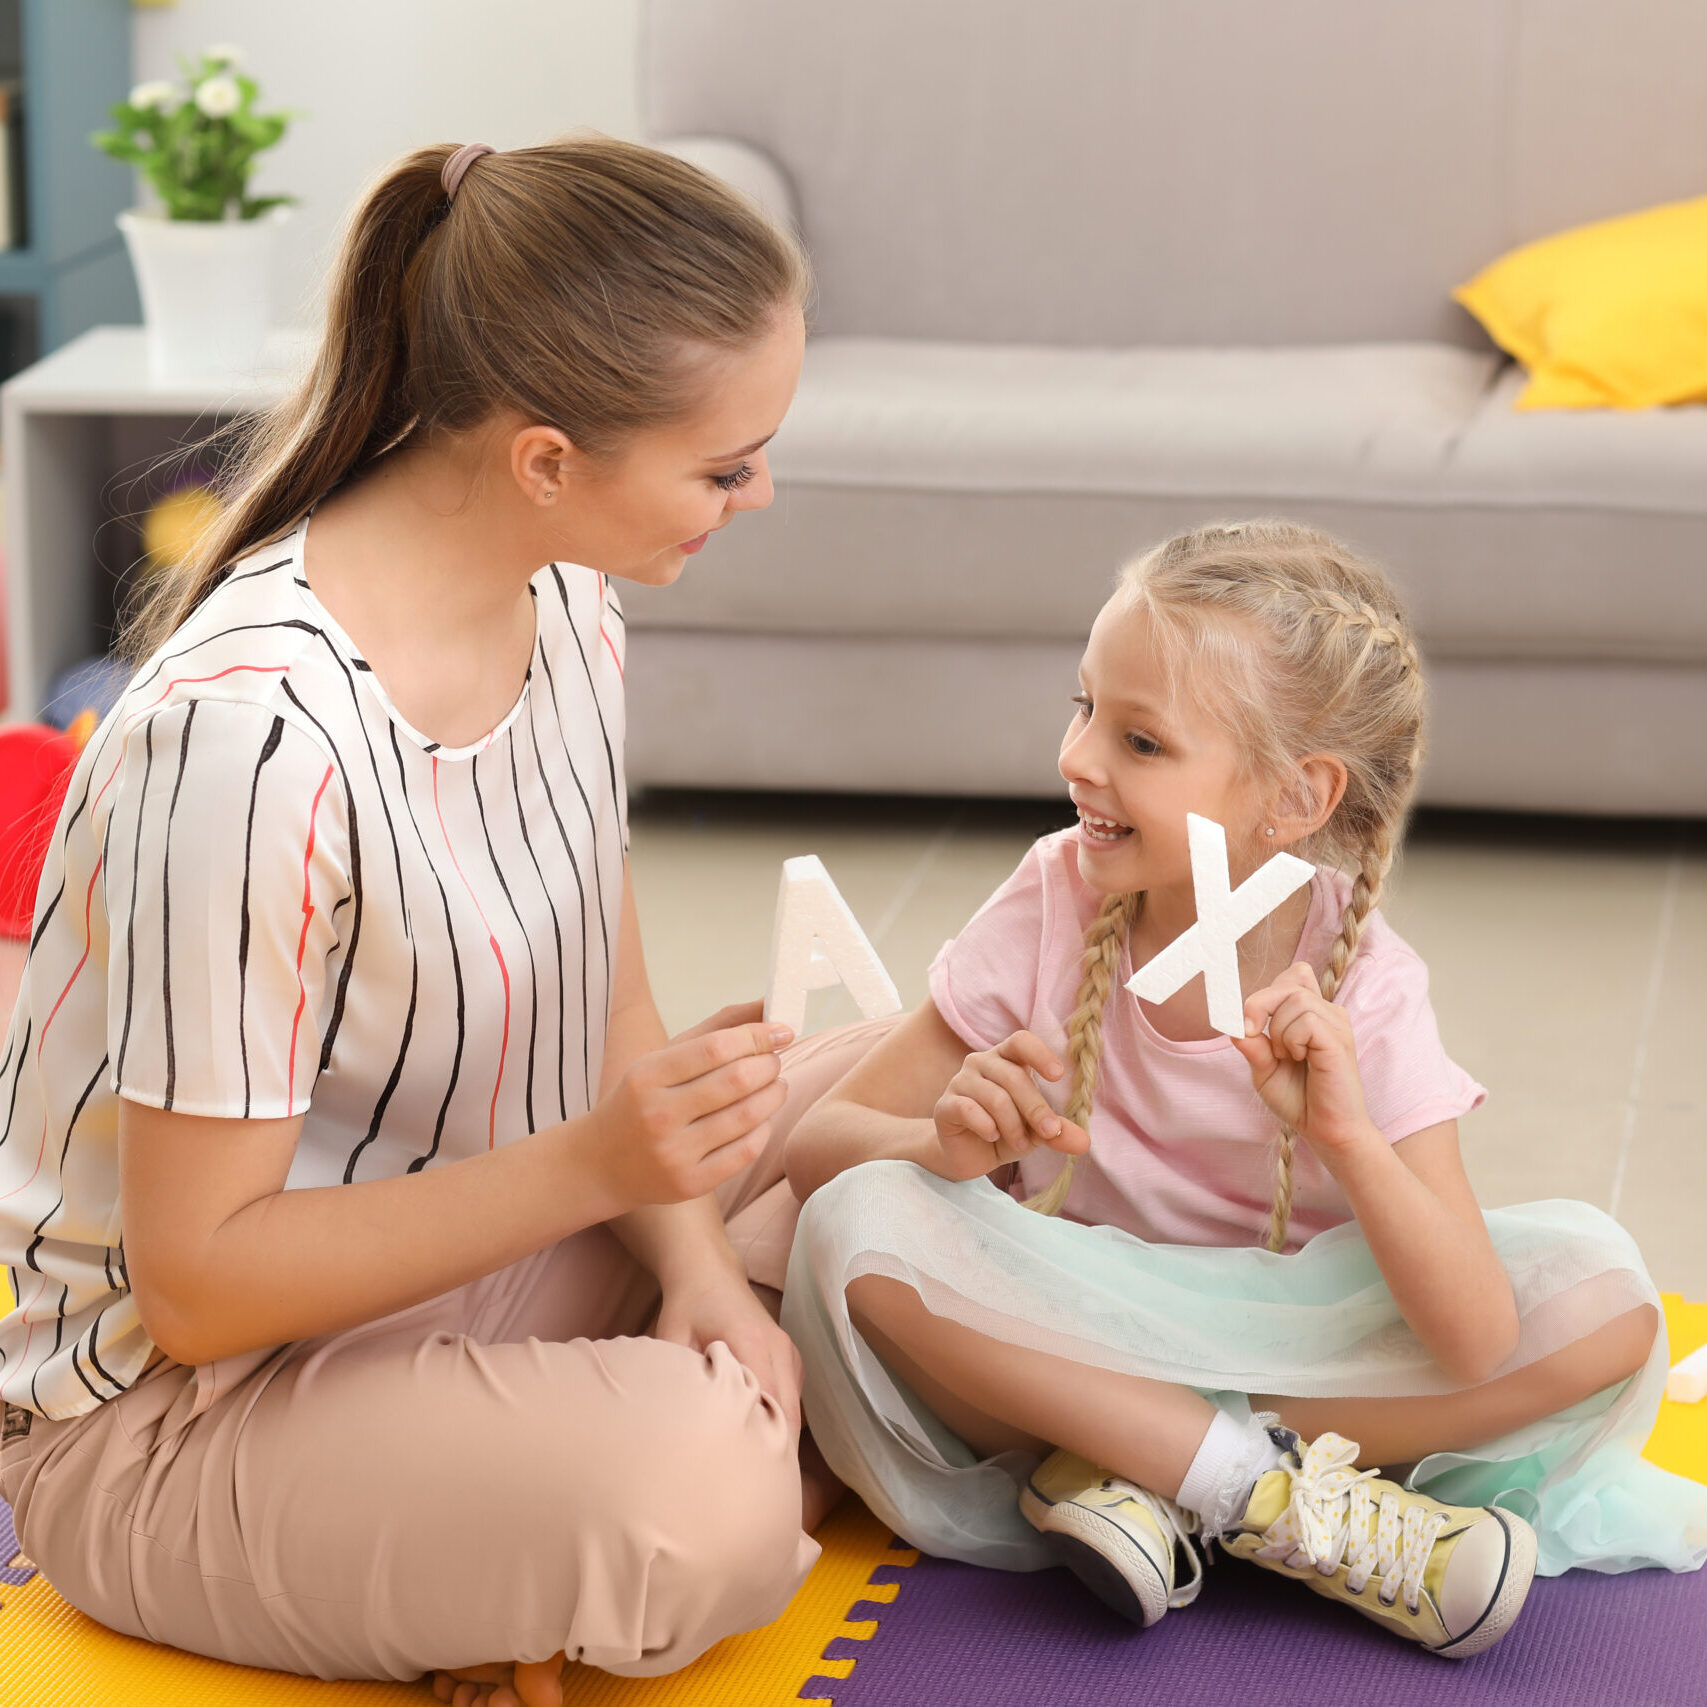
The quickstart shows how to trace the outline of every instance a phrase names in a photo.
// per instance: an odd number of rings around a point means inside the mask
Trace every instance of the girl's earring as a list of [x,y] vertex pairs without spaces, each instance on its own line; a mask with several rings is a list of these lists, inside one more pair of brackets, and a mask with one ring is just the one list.
[[1265,834],[1270,837],[1274,836],[1275,832],[1274,827],[1270,826],[1265,828]]
[[544,491],[543,496],[546,500],[553,500],[557,494],[555,488],[549,488]]

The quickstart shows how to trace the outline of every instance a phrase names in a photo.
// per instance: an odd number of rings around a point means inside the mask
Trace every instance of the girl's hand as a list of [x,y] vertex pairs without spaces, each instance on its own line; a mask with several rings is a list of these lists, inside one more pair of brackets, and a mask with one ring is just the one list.
[[1352,1026],[1344,1009],[1323,999],[1315,970],[1306,961],[1293,965],[1272,984],[1249,997],[1244,1008],[1248,1036],[1232,1040],[1250,1066],[1253,1086],[1267,1107],[1281,1120],[1302,1134],[1325,1162],[1374,1138],[1387,1147],[1368,1117],[1358,1071]]
[[793,1343],[751,1291],[744,1276],[733,1272],[690,1287],[666,1288],[654,1336],[703,1353],[716,1341],[723,1341],[735,1358],[755,1376],[762,1391],[777,1404],[796,1433],[800,1429],[801,1358]]
[[993,1049],[969,1054],[933,1109],[939,1155],[924,1164],[941,1177],[955,1181],[982,1177],[1001,1165],[1016,1161],[1041,1144],[1067,1154],[1083,1154],[1089,1147],[1089,1135],[1079,1126],[1054,1113],[1042,1096],[1032,1074],[1057,1082],[1064,1074],[1064,1064],[1032,1033],[1019,1030]]
[[727,1029],[699,1029],[636,1061],[587,1117],[592,1166],[621,1213],[646,1205],[676,1203],[703,1196],[759,1157],[769,1137],[769,1121],[787,1097],[777,1052],[794,1039],[789,1027],[750,1022]]

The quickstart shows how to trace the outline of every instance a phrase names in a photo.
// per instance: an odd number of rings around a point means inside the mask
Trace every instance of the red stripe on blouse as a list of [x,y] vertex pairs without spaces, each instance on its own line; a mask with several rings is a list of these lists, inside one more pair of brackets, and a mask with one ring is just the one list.
[[311,811],[303,865],[304,884],[302,908],[303,918],[296,959],[296,973],[299,990],[299,1000],[292,1024],[287,1084],[287,1096],[294,1102],[295,1080],[295,1064],[300,1022],[306,1003],[306,991],[302,973],[307,938],[313,913],[311,894],[311,861],[315,845],[317,815],[321,801],[333,775],[333,769],[329,764],[315,796]]
[[91,920],[93,891],[102,867],[102,859],[98,857],[86,893],[85,916],[85,947],[83,953],[43,1026],[38,1039],[37,1060],[39,1067],[41,1056],[41,1050],[49,1028],[89,958],[92,944]]
[[157,698],[135,712],[127,722],[144,715],[163,702],[177,687],[185,685],[198,685],[222,679],[230,674],[242,672],[288,674],[289,665],[267,666],[237,664],[210,675],[194,678],[177,678],[167,684]]
[[601,638],[609,651],[618,670],[619,680],[625,684],[625,677],[623,663],[609,634],[603,624],[603,611],[608,591],[608,576],[600,573],[600,595],[601,617],[600,632]]

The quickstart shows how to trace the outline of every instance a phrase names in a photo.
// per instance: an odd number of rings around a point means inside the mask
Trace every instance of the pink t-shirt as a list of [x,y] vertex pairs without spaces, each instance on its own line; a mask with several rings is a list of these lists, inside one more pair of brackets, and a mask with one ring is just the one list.
[[[1124,951],[1105,1014],[1100,1076],[1090,1122],[1091,1150],[1079,1162],[1063,1214],[1085,1223],[1113,1225],[1155,1244],[1248,1245],[1260,1239],[1270,1208],[1277,1123],[1252,1089],[1248,1066],[1227,1037],[1181,1043],[1162,1037],[1124,986],[1134,967]],[[1102,898],[1079,877],[1074,829],[1038,840],[1015,872],[936,958],[930,970],[930,993],[947,1024],[973,1049],[992,1048],[1015,1030],[1028,1029],[1065,1057],[1065,1023],[1075,1006],[1083,936]],[[1428,997],[1426,966],[1376,911],[1371,914],[1337,999],[1351,1018],[1368,1113],[1390,1143],[1475,1109],[1487,1093],[1445,1054]],[[1329,1172],[1299,1139],[1289,1249],[1350,1218],[1350,1208]],[[1296,958],[1324,966],[1351,889],[1343,873],[1318,868]],[[1061,1165],[1053,1152],[1041,1149],[1023,1162],[1011,1189],[1022,1198],[1043,1189]],[[1058,1111],[1065,1103],[1065,1082],[1042,1089]]]

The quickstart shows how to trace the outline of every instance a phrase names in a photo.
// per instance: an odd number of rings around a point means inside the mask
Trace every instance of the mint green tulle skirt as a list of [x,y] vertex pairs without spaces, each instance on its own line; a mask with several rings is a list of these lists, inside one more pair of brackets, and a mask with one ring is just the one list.
[[[844,1296],[859,1275],[886,1275],[916,1289],[930,1310],[998,1340],[1111,1370],[1190,1386],[1237,1416],[1250,1414],[1246,1395],[1402,1397],[1454,1391],[1402,1318],[1355,1222],[1323,1232],[1291,1256],[1244,1248],[1151,1245],[1118,1230],[1037,1216],[985,1181],[951,1184],[906,1161],[878,1161],[844,1172],[805,1204],[791,1258],[782,1319],[804,1358],[806,1415],[829,1464],[900,1535],[929,1553],[1011,1570],[1039,1570],[1054,1561],[1016,1507],[1017,1488],[1036,1461],[1018,1453],[981,1461],[882,1364],[853,1327]],[[1542,1574],[1582,1567],[1613,1572],[1652,1566],[1693,1571],[1707,1559],[1707,1487],[1666,1472],[1640,1458],[1664,1391],[1669,1356],[1663,1325],[1644,1370],[1579,1405],[1468,1451],[1438,1453],[1417,1463],[1408,1484],[1454,1504],[1497,1504],[1525,1516],[1538,1531]],[[1559,1350],[1658,1294],[1628,1233],[1586,1203],[1554,1200],[1487,1212],[1487,1226],[1517,1296],[1522,1336],[1502,1375]]]

